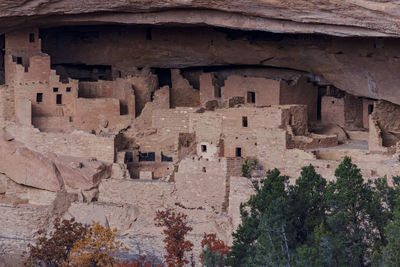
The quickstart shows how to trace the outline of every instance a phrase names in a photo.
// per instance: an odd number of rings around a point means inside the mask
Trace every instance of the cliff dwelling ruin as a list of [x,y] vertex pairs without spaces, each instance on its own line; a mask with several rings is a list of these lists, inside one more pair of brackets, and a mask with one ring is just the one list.
[[[317,32],[306,30],[263,30],[250,25],[248,29],[203,23],[135,23],[107,22],[100,11],[95,22],[67,15],[57,23],[53,14],[45,25],[34,18],[27,24],[11,23],[0,31],[0,117],[1,131],[0,150],[4,159],[0,164],[0,210],[9,220],[0,219],[10,230],[0,236],[5,251],[20,251],[32,238],[32,231],[47,224],[54,213],[77,218],[82,221],[100,220],[119,228],[128,246],[135,247],[138,243],[148,255],[160,256],[161,239],[151,221],[157,208],[174,207],[192,216],[194,232],[189,238],[200,241],[204,229],[211,229],[227,242],[231,242],[230,234],[240,222],[239,207],[252,193],[247,176],[242,178],[242,165],[246,159],[257,158],[260,169],[252,174],[253,178],[271,168],[276,168],[293,179],[299,176],[301,167],[311,164],[327,179],[333,179],[335,166],[347,154],[359,165],[365,178],[390,177],[400,171],[397,157],[400,153],[400,82],[399,39],[393,34],[361,31],[354,34],[336,29]],[[126,220],[133,221],[132,225],[123,224]],[[13,241],[2,236],[20,238]]]

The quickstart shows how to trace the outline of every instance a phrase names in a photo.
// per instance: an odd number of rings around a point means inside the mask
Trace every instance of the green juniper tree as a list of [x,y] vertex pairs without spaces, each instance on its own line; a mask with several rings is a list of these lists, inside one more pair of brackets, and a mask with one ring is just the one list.
[[385,228],[385,233],[387,237],[387,244],[384,249],[382,255],[383,266],[392,267],[396,266],[400,266],[400,177],[393,177],[393,181],[394,187],[392,190],[392,194],[390,194],[391,198],[391,204],[394,211],[393,219]]
[[267,172],[267,178],[261,181],[261,188],[255,183],[256,193],[241,209],[242,219],[242,223],[234,234],[234,241],[231,253],[229,255],[229,263],[233,266],[293,266],[299,244],[307,242],[314,234],[314,228],[325,221],[325,206],[324,193],[326,185],[326,181],[319,175],[315,171],[314,167],[311,165],[302,169],[301,175],[294,186],[289,186],[289,177],[280,175],[280,173],[277,169]]
[[277,169],[267,172],[267,177],[260,182],[261,186],[255,183],[256,194],[251,197],[249,201],[241,206],[242,223],[233,235],[234,239],[232,249],[228,256],[228,265],[233,266],[336,266],[400,266],[400,178],[394,177],[394,187],[389,186],[386,178],[377,179],[374,183],[364,180],[359,170],[349,157],[345,157],[335,172],[336,180],[327,184],[324,178],[317,174],[313,166],[304,167],[294,186],[289,186],[287,176],[281,176]]
[[375,189],[370,181],[365,182],[359,170],[349,157],[345,157],[343,161],[335,171],[336,181],[329,183],[326,192],[327,210],[326,225],[315,234],[314,247],[311,251],[317,252],[317,259],[314,254],[314,260],[317,260],[327,266],[366,266],[370,265],[373,252],[379,253],[385,241],[385,235],[383,231],[385,223],[389,217],[385,208],[380,200],[383,191],[386,187],[381,183],[382,187],[376,186]]

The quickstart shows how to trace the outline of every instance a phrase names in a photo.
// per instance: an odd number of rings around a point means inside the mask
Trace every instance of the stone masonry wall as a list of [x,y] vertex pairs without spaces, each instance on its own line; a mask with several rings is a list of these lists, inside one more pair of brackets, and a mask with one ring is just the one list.
[[115,180],[109,179],[101,181],[99,188],[99,202],[108,202],[124,204],[134,204],[138,206],[151,206],[154,208],[162,208],[175,203],[173,194],[174,192],[174,183],[170,183],[159,181],[133,179],[127,180]]
[[255,93],[255,106],[261,106],[279,104],[280,85],[279,81],[269,79],[252,77],[244,77],[236,75],[232,75],[234,76],[229,76],[225,82],[225,86],[222,89],[222,99],[227,100],[235,96],[240,96],[245,98],[245,102],[248,103],[250,99],[247,99],[247,92],[250,91]]
[[279,104],[285,105],[286,104],[293,104],[306,105],[308,112],[308,121],[316,121],[317,119],[318,88],[311,83],[307,82],[307,78],[303,76],[298,79],[294,85],[289,84],[285,81],[281,81],[280,98]]
[[15,109],[14,92],[14,88],[11,86],[2,85],[1,87],[0,85],[0,122],[2,123],[6,120],[10,120],[11,118],[15,116]]
[[181,161],[179,165],[178,171],[175,175],[176,186],[177,190],[178,202],[186,208],[207,210],[211,210],[215,212],[220,212],[226,209],[228,205],[228,198],[227,200],[229,184],[229,174],[241,175],[241,169],[239,174],[238,172],[238,168],[232,168],[228,175],[228,168],[235,164],[241,167],[241,161],[228,159],[224,158],[215,158],[210,160],[197,157],[190,157]]
[[395,145],[400,139],[400,122],[398,118],[400,117],[400,106],[384,101],[376,101],[374,107],[374,111],[372,114],[372,119],[376,121],[378,125],[382,132],[381,133],[383,141],[383,146],[388,147]]
[[178,134],[181,133],[189,133],[189,117],[190,113],[196,112],[194,108],[181,108],[169,109],[170,110],[161,109],[153,111],[152,123],[152,127],[159,129],[161,132],[174,133]]
[[100,127],[115,127],[119,123],[121,119],[120,112],[120,104],[118,99],[112,98],[78,98],[76,104],[76,110],[74,118],[74,125],[76,129],[92,130],[96,130]]
[[28,148],[42,153],[51,152],[62,155],[66,155],[87,158],[96,158],[101,161],[109,163],[114,162],[114,137],[102,137],[77,131],[69,134],[59,133],[48,133],[40,132],[36,129],[29,127],[25,127],[10,125],[5,128],[16,140],[24,143]]
[[176,69],[171,70],[171,76],[172,86],[171,90],[170,103],[172,108],[177,107],[196,107],[200,105],[200,91],[193,88],[185,78],[180,74],[180,70]]
[[337,124],[341,126],[345,126],[344,109],[344,98],[337,98],[330,96],[323,96],[321,102],[321,122],[322,122],[326,124]]

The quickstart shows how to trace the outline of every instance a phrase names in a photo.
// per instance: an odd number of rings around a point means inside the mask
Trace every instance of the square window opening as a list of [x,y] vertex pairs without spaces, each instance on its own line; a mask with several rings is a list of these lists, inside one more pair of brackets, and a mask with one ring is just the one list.
[[126,152],[125,154],[124,161],[125,163],[129,163],[133,162],[133,153],[131,152]]
[[204,152],[202,153],[207,152],[207,146],[205,145],[201,145],[201,152]]
[[62,94],[57,94],[56,97],[56,104],[60,104],[58,105],[62,104]]
[[173,157],[169,157],[165,155],[162,153],[161,154],[161,161],[164,162],[172,162],[173,161]]
[[37,93],[36,98],[36,102],[38,103],[43,102],[43,93]]
[[248,103],[252,103],[254,104],[256,99],[255,96],[255,92],[249,91],[247,93],[247,101]]
[[34,33],[30,33],[29,36],[29,41],[30,43],[34,43],[35,41],[35,34]]
[[374,110],[374,108],[373,104],[369,104],[368,107],[368,114],[372,114]]
[[66,92],[71,92],[71,87],[66,87]]
[[247,116],[243,116],[245,117],[242,117],[242,126],[244,127],[248,127],[248,120]]
[[238,146],[235,150],[235,153],[236,157],[242,157],[242,149],[239,147]]
[[56,87],[54,87],[53,90],[53,92],[58,92],[58,88]]
[[23,60],[22,57],[17,57],[17,64],[23,65],[21,64],[23,64]]
[[153,161],[154,163],[155,159],[155,152],[151,152],[145,153],[139,152],[139,160],[140,162],[147,161]]

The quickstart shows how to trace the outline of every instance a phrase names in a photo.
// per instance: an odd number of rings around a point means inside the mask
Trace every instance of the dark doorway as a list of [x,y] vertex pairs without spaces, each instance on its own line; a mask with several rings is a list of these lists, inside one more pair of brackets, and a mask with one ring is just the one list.
[[201,145],[201,152],[207,152],[207,146],[205,145]]
[[171,88],[172,88],[171,70],[170,69],[160,68],[155,68],[154,71],[155,74],[157,75],[159,83],[159,87],[168,86]]
[[249,91],[247,93],[247,103],[252,103],[254,104],[256,100],[255,92]]
[[62,94],[57,94],[56,97],[56,104],[62,104]]
[[43,93],[37,93],[36,98],[36,102],[38,103],[43,102]]
[[124,161],[125,163],[129,163],[133,162],[133,153],[131,152],[126,152],[125,154]]
[[35,41],[35,34],[34,33],[30,33],[29,36],[29,41],[30,43],[34,43]]
[[368,114],[372,114],[374,110],[374,105],[373,104],[369,104],[368,107]]
[[248,119],[245,115],[243,118],[242,116],[242,126],[244,127],[248,127]]
[[235,150],[236,157],[241,157],[242,155],[242,149],[239,147],[238,146]]

